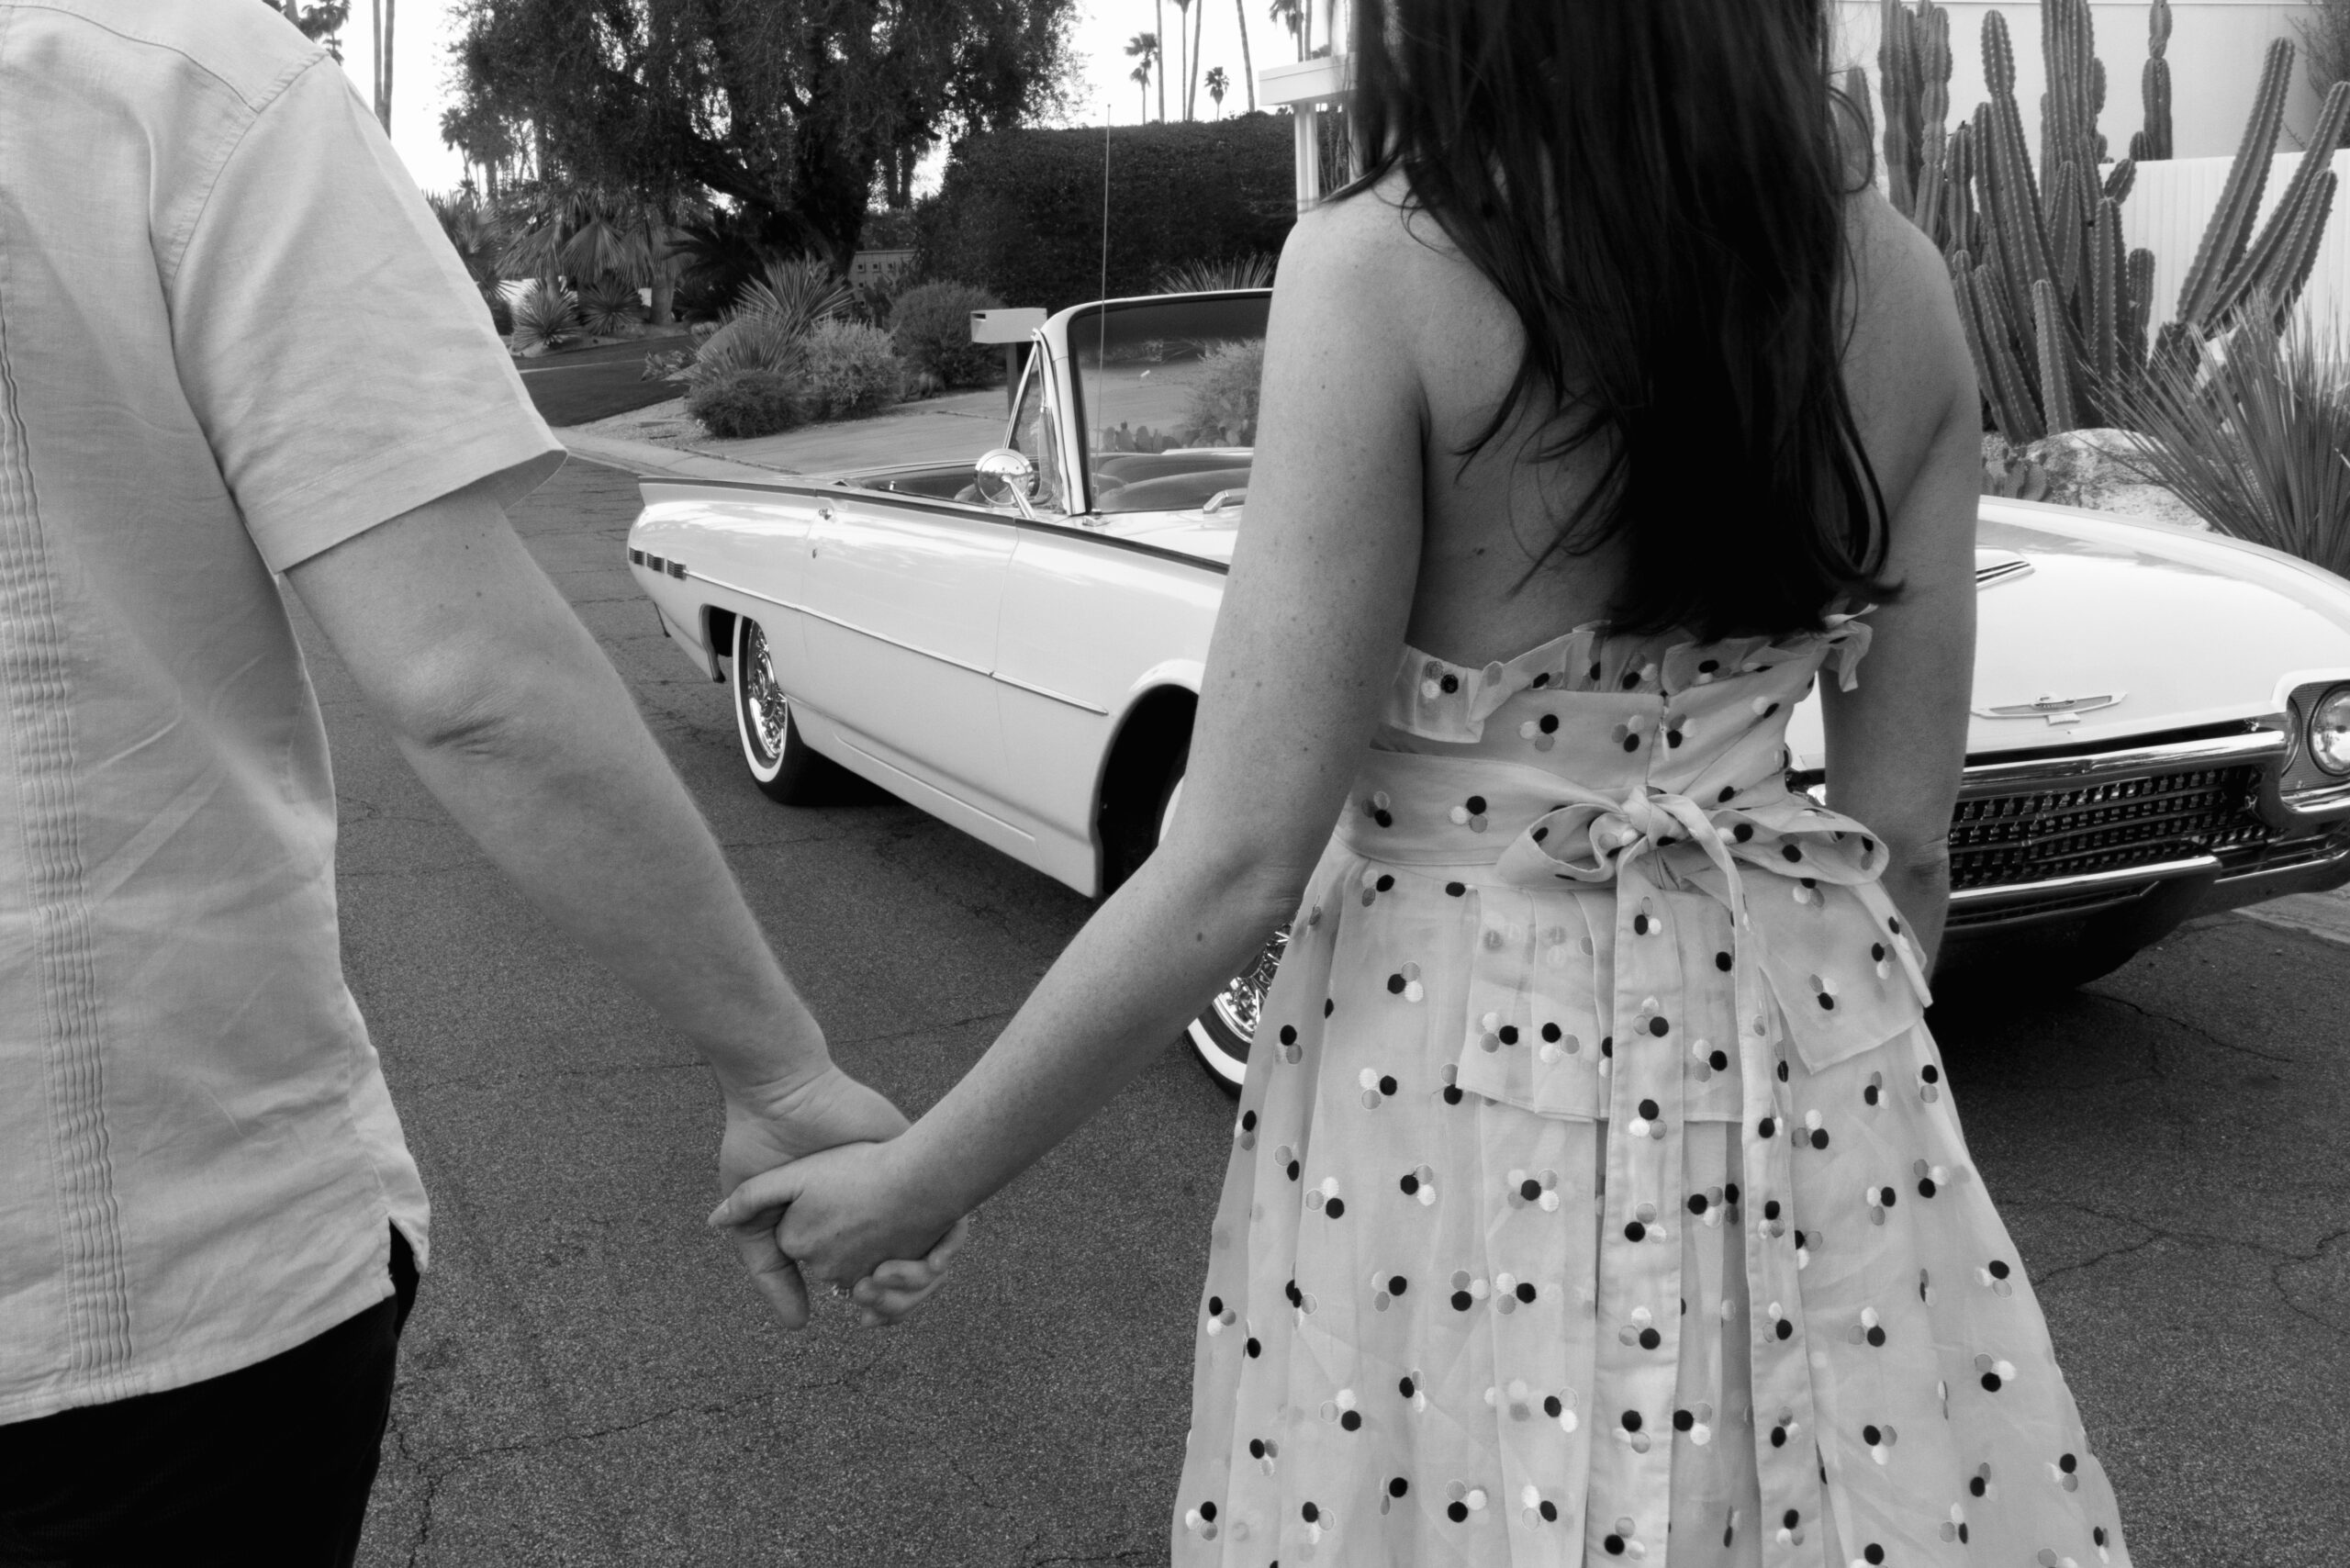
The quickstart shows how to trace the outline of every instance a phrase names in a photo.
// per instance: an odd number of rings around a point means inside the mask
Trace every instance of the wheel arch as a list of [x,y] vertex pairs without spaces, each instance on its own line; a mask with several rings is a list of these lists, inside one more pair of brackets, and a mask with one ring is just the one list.
[[1106,751],[1096,795],[1101,890],[1105,896],[1129,876],[1156,843],[1157,814],[1169,771],[1188,748],[1198,700],[1196,692],[1183,685],[1164,682],[1141,690],[1128,706]]
[[727,678],[722,661],[733,657],[738,616],[736,611],[716,604],[706,604],[701,607],[701,626],[709,672],[714,682],[723,684]]

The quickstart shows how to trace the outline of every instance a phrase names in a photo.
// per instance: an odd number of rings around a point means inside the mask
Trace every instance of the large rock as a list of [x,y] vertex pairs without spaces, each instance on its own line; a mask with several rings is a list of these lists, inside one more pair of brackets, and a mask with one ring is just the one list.
[[2143,437],[2132,431],[2110,428],[2070,431],[2044,438],[2026,447],[2021,456],[2043,469],[2048,476],[2044,499],[2053,503],[2087,508],[2196,530],[2208,530],[2210,525],[2175,493],[2143,477]]

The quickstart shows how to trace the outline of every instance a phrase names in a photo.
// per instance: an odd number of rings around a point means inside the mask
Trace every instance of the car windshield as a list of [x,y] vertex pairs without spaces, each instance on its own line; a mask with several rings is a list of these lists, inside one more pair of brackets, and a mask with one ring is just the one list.
[[1098,512],[1162,511],[1235,504],[1244,497],[1253,448],[1270,293],[1251,292],[1110,304],[1076,316],[1067,327],[1091,506]]

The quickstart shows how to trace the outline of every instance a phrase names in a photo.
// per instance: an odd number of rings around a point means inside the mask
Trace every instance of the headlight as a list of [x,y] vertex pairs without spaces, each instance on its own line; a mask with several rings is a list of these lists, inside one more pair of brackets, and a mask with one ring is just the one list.
[[2329,691],[2312,709],[2307,729],[2310,756],[2325,773],[2337,777],[2350,776],[2350,685]]

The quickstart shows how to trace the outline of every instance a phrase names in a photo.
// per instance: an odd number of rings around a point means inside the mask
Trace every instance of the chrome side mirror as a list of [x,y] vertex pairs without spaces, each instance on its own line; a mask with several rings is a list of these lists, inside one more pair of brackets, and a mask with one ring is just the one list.
[[1037,515],[1031,502],[1038,488],[1038,475],[1034,462],[1025,454],[1008,447],[989,451],[976,464],[976,486],[981,500],[991,506],[1014,505],[1024,518],[1034,521]]

